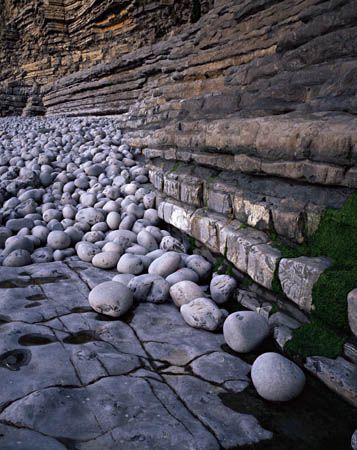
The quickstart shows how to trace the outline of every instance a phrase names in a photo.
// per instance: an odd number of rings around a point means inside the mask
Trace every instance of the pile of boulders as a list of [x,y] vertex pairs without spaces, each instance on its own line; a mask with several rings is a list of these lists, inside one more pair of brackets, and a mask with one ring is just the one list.
[[[137,301],[146,301],[159,304],[170,300],[179,308],[185,322],[192,327],[213,331],[223,328],[224,337],[229,347],[239,353],[253,351],[270,333],[268,321],[257,312],[243,311],[230,314],[220,307],[230,299],[237,286],[235,279],[228,275],[212,273],[212,264],[199,254],[189,254],[188,249],[162,226],[155,206],[155,194],[148,179],[148,171],[136,159],[139,152],[124,143],[114,120],[106,118],[67,118],[54,117],[42,120],[20,119],[12,118],[0,120],[0,216],[2,225],[0,229],[0,264],[7,266],[24,266],[29,264],[64,260],[74,256],[101,269],[116,269],[118,273],[112,280],[97,285],[89,294],[89,302],[94,311],[115,317],[123,316]],[[257,358],[252,368],[252,380],[259,394],[269,400],[288,401],[300,393],[305,383],[304,374],[295,364],[277,353],[266,353]]]

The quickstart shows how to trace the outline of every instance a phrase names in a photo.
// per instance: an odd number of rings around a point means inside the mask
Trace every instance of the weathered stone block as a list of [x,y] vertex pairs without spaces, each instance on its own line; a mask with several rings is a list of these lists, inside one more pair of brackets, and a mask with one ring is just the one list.
[[354,335],[357,337],[357,288],[356,288],[349,293],[347,298],[348,304],[348,319],[350,328]]
[[275,271],[281,257],[281,252],[267,244],[261,244],[252,246],[249,252],[248,257],[248,268],[247,272],[250,277],[255,281],[268,289],[272,289],[272,283]]
[[232,234],[228,235],[227,246],[227,259],[233,263],[238,269],[247,274],[248,268],[248,256],[251,250],[254,245],[262,244],[268,241],[268,237],[263,233],[256,230],[250,229],[243,229]]
[[281,259],[279,267],[279,279],[283,290],[287,297],[297,304],[300,308],[309,313],[311,311],[312,303],[312,289],[321,274],[331,265],[332,261],[331,259],[324,257],[320,257],[312,258],[303,256],[296,258],[285,258]]
[[227,215],[232,215],[232,203],[230,194],[222,191],[218,191],[210,187],[208,191],[208,205],[207,203],[208,208],[219,213]]
[[356,407],[357,407],[357,366],[341,357],[337,357],[336,359],[331,359],[319,356],[314,356],[306,358],[305,368],[315,375],[326,385],[332,390],[345,399],[349,403]]
[[219,243],[218,224],[224,225],[225,221],[224,217],[217,214],[212,213],[208,213],[204,210],[197,210],[193,216],[191,222],[191,233],[193,237],[194,237],[207,246],[208,248],[217,253],[219,252]]
[[202,206],[203,200],[203,185],[202,180],[192,177],[185,177],[181,182],[180,199],[181,201],[190,205],[198,206],[198,207]]
[[171,197],[175,198],[176,200],[180,200],[180,182],[178,178],[178,175],[174,174],[165,174],[164,176],[163,189],[164,193],[165,193]]
[[246,198],[242,191],[238,192],[237,190],[233,198],[233,212],[235,217],[239,220],[247,224],[260,230],[268,230],[270,222],[270,207],[268,203],[259,201],[258,196],[256,201]]
[[298,243],[302,243],[304,239],[304,214],[300,211],[289,211],[284,208],[276,207],[272,207],[272,212],[274,227],[278,234]]
[[170,201],[162,201],[158,208],[158,214],[161,219],[188,234],[191,234],[191,218],[194,213],[194,209],[187,206],[174,203]]
[[162,191],[163,189],[163,184],[164,174],[162,170],[160,169],[154,168],[150,168],[149,171],[149,179],[150,181],[154,186],[157,190]]

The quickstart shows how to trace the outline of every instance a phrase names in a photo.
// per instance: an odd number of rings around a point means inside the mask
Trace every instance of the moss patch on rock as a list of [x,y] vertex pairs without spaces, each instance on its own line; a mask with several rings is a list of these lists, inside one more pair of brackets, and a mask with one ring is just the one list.
[[[287,342],[284,348],[288,353],[299,355],[303,357],[317,355],[335,357],[342,353],[343,344],[349,332],[347,309],[347,294],[357,286],[357,259],[355,253],[357,246],[357,194],[353,194],[345,203],[340,210],[326,209],[322,215],[319,228],[309,240],[297,248],[292,248],[277,241],[273,234],[274,246],[280,250],[283,258],[295,258],[301,256],[315,257],[320,256],[327,256],[333,259],[334,263],[321,275],[313,287],[312,294],[312,303],[311,322],[292,332],[293,338]],[[273,290],[278,293],[282,292],[277,270],[273,282]]]

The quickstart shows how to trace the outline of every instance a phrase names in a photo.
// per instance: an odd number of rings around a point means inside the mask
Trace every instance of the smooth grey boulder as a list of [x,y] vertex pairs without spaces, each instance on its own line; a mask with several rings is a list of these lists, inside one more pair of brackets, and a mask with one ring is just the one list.
[[126,286],[128,286],[129,282],[136,276],[132,274],[116,274],[112,279],[112,281],[118,282],[123,284]]
[[92,262],[93,266],[104,269],[110,269],[115,268],[117,264],[120,257],[120,254],[117,252],[109,251],[106,251],[98,253],[93,257]]
[[191,326],[195,328],[199,328],[211,331],[218,329],[221,325],[224,317],[221,311],[213,301],[207,298],[201,297],[195,299],[188,303],[181,306],[180,311],[186,323]]
[[225,321],[223,327],[224,338],[228,346],[235,351],[242,353],[249,352],[262,342],[269,334],[269,328],[268,321],[262,316],[259,313],[251,311],[238,311],[240,312],[235,312],[229,315]]
[[185,253],[185,248],[181,242],[177,239],[171,236],[164,236],[161,241],[160,245],[160,249],[167,251],[170,251],[181,252]]
[[196,283],[200,280],[196,272],[191,269],[185,267],[180,269],[179,269],[175,272],[169,275],[166,279],[169,283],[171,285],[178,283],[178,282],[187,280],[192,281]]
[[89,208],[84,208],[78,211],[75,217],[76,222],[77,221],[84,222],[90,225],[93,225],[99,222],[103,222],[105,219],[103,212],[98,209],[91,207],[87,207]]
[[146,248],[149,252],[158,249],[158,246],[157,241],[153,235],[149,232],[145,230],[141,230],[138,234],[137,236],[137,240],[138,244]]
[[155,226],[159,224],[160,223],[160,219],[158,215],[158,211],[156,209],[150,208],[146,210],[144,214],[144,219],[148,220],[151,224]]
[[68,234],[63,231],[52,231],[48,234],[47,241],[47,246],[55,250],[61,250],[67,248],[71,245],[71,238]]
[[108,281],[100,284],[90,291],[88,299],[90,305],[96,312],[115,317],[119,317],[126,313],[132,306],[133,302],[133,296],[131,290],[126,286],[118,282],[112,281]]
[[32,229],[34,225],[34,223],[32,219],[24,218],[19,218],[17,219],[11,219],[6,222],[6,226],[9,230],[13,232],[17,232],[24,227]]
[[133,244],[133,245],[129,247],[124,252],[134,254],[139,256],[145,255],[148,253],[148,249],[138,244]]
[[255,388],[260,396],[269,401],[288,401],[298,396],[302,391],[305,384],[306,378],[302,370],[294,363],[280,354],[272,352],[261,354],[254,362],[251,371],[251,377]]
[[119,226],[121,221],[121,217],[119,213],[115,211],[110,211],[107,216],[106,221],[106,222],[108,226],[111,230],[115,230],[118,229]]
[[3,262],[3,266],[14,267],[24,266],[28,265],[32,263],[31,256],[30,252],[24,249],[17,249],[13,251],[7,256],[6,256]]
[[144,268],[142,261],[140,257],[136,255],[128,253],[124,253],[120,258],[118,262],[117,267],[118,272],[123,273],[127,273],[135,275],[138,275],[142,273]]
[[186,281],[186,280],[175,284],[170,287],[170,294],[172,299],[176,306],[180,307],[184,304],[186,304],[197,298],[203,297],[204,294],[200,286],[195,283],[191,281]]
[[176,271],[179,267],[181,263],[181,258],[179,254],[175,252],[167,252],[153,261],[150,265],[148,269],[148,274],[155,274],[165,278],[172,273]]
[[76,252],[79,258],[83,261],[87,262],[91,262],[93,258],[96,254],[101,252],[101,248],[92,243],[83,241],[76,243]]
[[0,227],[0,248],[4,248],[6,240],[10,237],[12,236],[12,234],[11,230],[6,227]]
[[137,234],[129,230],[125,230],[119,229],[121,230],[115,230],[111,231],[107,234],[106,239],[109,241],[117,242],[124,246],[125,246],[125,248],[137,242]]
[[190,255],[186,260],[186,266],[196,272],[201,280],[207,279],[210,275],[212,270],[212,264],[208,262],[205,258],[199,255]]
[[129,289],[133,292],[134,298],[141,301],[147,301],[153,303],[162,303],[169,299],[169,293],[170,285],[165,279],[158,275],[144,274],[134,278],[130,281],[128,285]]
[[237,286],[237,283],[235,279],[227,275],[218,275],[211,279],[210,288],[210,294],[213,300],[218,304],[224,303],[230,299],[233,293]]
[[15,250],[19,249],[23,249],[29,251],[27,252],[32,253],[34,249],[34,244],[32,240],[24,236],[11,236],[5,243],[5,248],[2,253],[2,255],[6,257],[8,255]]
[[52,262],[53,260],[53,251],[54,250],[49,247],[41,247],[37,249],[31,254],[31,258],[33,263],[43,263]]

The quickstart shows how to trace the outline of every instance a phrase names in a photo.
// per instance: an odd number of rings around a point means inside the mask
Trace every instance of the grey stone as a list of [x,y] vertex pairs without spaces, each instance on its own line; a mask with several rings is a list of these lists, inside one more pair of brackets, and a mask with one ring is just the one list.
[[286,342],[290,340],[292,338],[292,334],[291,329],[286,326],[282,325],[278,326],[275,326],[273,331],[273,335],[275,340],[281,349],[283,349]]
[[47,246],[55,250],[59,250],[68,248],[71,244],[71,239],[69,235],[63,231],[52,231],[48,234],[47,241]]
[[212,265],[206,259],[199,255],[192,255],[187,258],[186,263],[187,267],[195,271],[198,275],[201,280],[204,280],[208,278],[211,273],[212,269]]
[[279,279],[283,290],[286,296],[295,303],[302,309],[307,312],[311,312],[312,302],[312,289],[321,274],[330,266],[332,261],[329,258],[321,257],[312,258],[303,256],[296,258],[282,258],[279,265]]
[[[142,256],[147,254],[148,253],[148,249],[138,244],[133,244],[133,245],[129,247],[124,251],[127,253],[136,254],[134,255]],[[150,260],[151,262],[151,259]]]
[[[226,387],[228,382],[235,382],[234,387],[235,387],[234,392],[240,392],[246,388],[250,383],[249,375],[252,367],[236,356],[223,352],[214,352],[207,355],[204,355],[194,360],[190,365],[194,373],[207,381],[218,383]],[[233,387],[233,384],[228,385]]]
[[179,269],[175,272],[169,275],[166,279],[169,283],[171,285],[175,284],[181,281],[186,281],[184,280],[192,281],[196,283],[200,280],[196,272],[191,269],[185,267],[180,269]]
[[114,317],[119,317],[126,313],[132,306],[133,302],[133,296],[131,291],[124,285],[120,283],[112,281],[108,281],[100,284],[90,291],[88,299],[90,306],[96,311],[100,313]]
[[224,388],[213,387],[206,382],[190,376],[179,376],[165,375],[164,377],[177,394],[185,403],[190,405],[191,411],[207,426],[212,429],[219,440],[223,448],[226,449],[257,443],[262,440],[270,439],[274,436],[270,431],[264,430],[253,416],[238,413],[227,407],[216,396],[217,391],[222,392]]
[[212,298],[216,303],[220,304],[224,303],[230,299],[233,293],[237,286],[235,279],[227,275],[218,275],[213,277],[210,284],[210,293]]
[[113,230],[118,229],[121,221],[121,217],[119,213],[115,211],[112,211],[107,215],[106,222],[111,230]]
[[76,221],[84,222],[90,225],[93,225],[97,223],[102,222],[105,220],[104,214],[99,210],[92,207],[87,207],[89,208],[84,208],[78,211],[75,217]]
[[219,328],[222,324],[224,316],[220,310],[214,302],[207,298],[201,297],[193,300],[186,304],[184,304],[180,307],[180,311],[186,323],[191,326],[195,328],[201,328],[206,330],[213,331]]
[[116,252],[108,251],[104,251],[106,252],[101,252],[96,254],[93,258],[91,262],[92,262],[93,266],[104,269],[110,269],[115,268],[117,264],[120,257],[120,256],[121,255]]
[[146,230],[142,230],[138,233],[137,238],[138,245],[139,244],[148,249],[149,252],[158,249],[158,245],[156,240],[154,236]]
[[28,228],[32,229],[34,225],[33,220],[31,219],[22,218],[18,219],[11,219],[6,222],[6,226],[10,231],[15,232],[19,231],[20,229],[25,227]]
[[79,258],[83,261],[87,262],[91,262],[94,256],[99,253],[101,252],[101,248],[92,243],[88,242],[80,241],[76,246],[76,251]]
[[184,280],[175,284],[170,287],[170,294],[172,299],[176,306],[180,307],[183,305],[188,303],[197,298],[205,296],[200,286],[195,283],[191,281]]
[[117,267],[118,272],[123,273],[127,273],[135,275],[138,275],[142,273],[144,268],[142,261],[140,257],[133,254],[128,253],[124,253],[120,258],[118,262]]
[[162,238],[160,245],[160,249],[167,251],[184,252],[185,252],[185,248],[181,242],[177,239],[171,236],[166,236]]
[[170,251],[155,259],[150,265],[148,269],[149,274],[155,274],[165,278],[172,273],[176,271],[179,267],[181,263],[181,258],[179,254],[175,252]]
[[15,267],[24,266],[28,265],[32,263],[31,256],[30,252],[24,249],[16,249],[11,252],[11,253],[7,255],[3,261],[3,266]]
[[291,317],[279,311],[269,316],[268,321],[270,326],[273,327],[280,326],[284,326],[293,329],[299,328],[301,324],[298,321]]
[[41,263],[52,262],[53,260],[53,249],[52,249],[48,247],[39,247],[41,248],[37,248],[31,255],[31,258],[33,263]]
[[261,315],[256,312],[248,311],[241,311],[230,314],[225,321],[223,327],[223,332],[225,340],[229,347],[235,351],[242,353],[248,352],[252,350],[264,340],[269,334],[269,326],[267,320],[262,317]]
[[15,250],[20,249],[27,250],[31,254],[34,248],[34,244],[32,240],[27,237],[23,236],[13,236],[9,238],[8,239],[5,244],[5,248],[2,253],[3,257],[8,255]]
[[352,450],[357,450],[357,430],[355,430],[352,436],[351,440],[351,444]]
[[154,303],[162,303],[169,299],[169,292],[170,286],[168,282],[163,278],[157,275],[145,274],[132,278],[128,285],[129,288],[133,293],[134,298],[138,300],[151,302]]
[[254,361],[251,371],[251,375],[254,386],[260,396],[269,401],[288,401],[298,396],[302,391],[305,385],[306,378],[302,370],[294,363],[278,353],[269,352],[261,355]]
[[348,319],[350,328],[353,334],[357,337],[357,288],[350,291],[347,298],[348,306]]
[[321,356],[313,356],[311,357],[307,357],[304,367],[319,378],[322,382],[345,399],[345,400],[356,408],[357,406],[357,366],[341,357],[337,357],[336,360]]
[[116,274],[112,279],[112,281],[118,282],[123,284],[126,286],[128,286],[129,282],[136,276],[132,274]]

